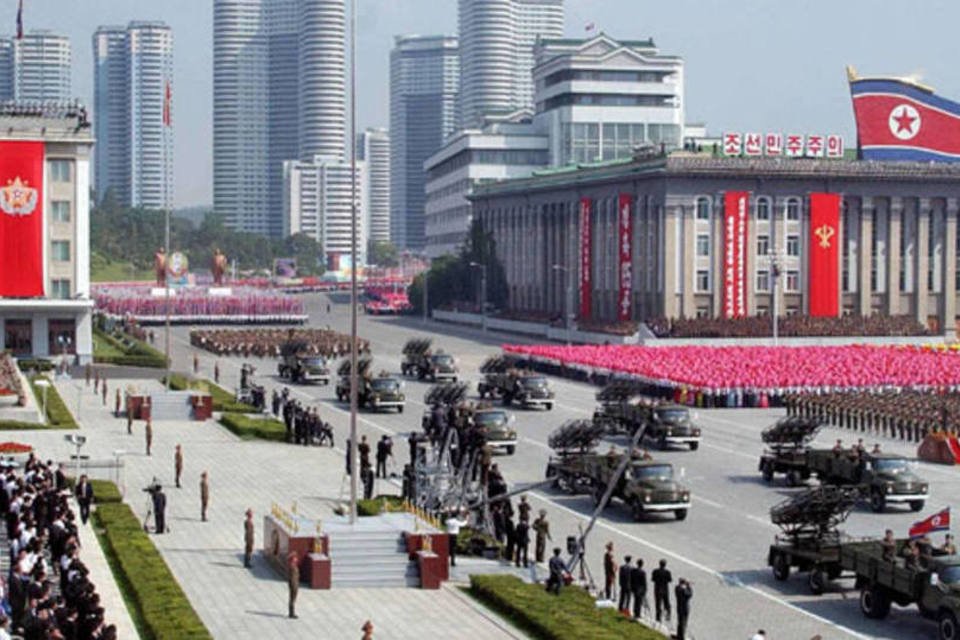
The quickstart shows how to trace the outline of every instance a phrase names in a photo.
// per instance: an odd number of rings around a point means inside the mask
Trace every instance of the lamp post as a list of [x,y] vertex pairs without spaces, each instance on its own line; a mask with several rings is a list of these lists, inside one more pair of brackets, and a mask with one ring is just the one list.
[[81,467],[81,459],[80,452],[82,447],[86,442],[86,436],[75,434],[71,434],[64,436],[65,440],[75,446],[76,450],[75,456],[76,462],[76,472],[75,479],[79,482]]
[[351,462],[349,523],[353,525],[357,523],[358,473],[359,464],[358,455],[358,434],[357,423],[358,401],[358,347],[357,343],[358,327],[358,285],[357,280],[359,239],[358,234],[357,188],[356,181],[357,155],[356,123],[357,115],[356,84],[356,74],[357,0],[351,0],[350,68],[351,186],[351,256],[352,260],[351,281],[351,322],[350,383],[350,448],[349,453]]
[[770,280],[772,301],[771,305],[772,325],[772,336],[774,346],[778,346],[778,318],[779,314],[778,303],[778,284],[782,269],[784,256],[782,254],[771,249],[766,256],[769,263],[769,276]]
[[481,324],[483,332],[487,330],[486,311],[486,292],[487,270],[486,264],[475,262],[470,262],[470,267],[481,269],[481,300],[480,304],[481,308]]
[[572,314],[570,310],[571,295],[572,291],[570,275],[570,268],[559,264],[554,264],[551,268],[555,271],[559,271],[564,273],[565,284],[564,313],[564,317],[566,333],[566,343],[568,347],[572,344],[571,336],[572,326]]

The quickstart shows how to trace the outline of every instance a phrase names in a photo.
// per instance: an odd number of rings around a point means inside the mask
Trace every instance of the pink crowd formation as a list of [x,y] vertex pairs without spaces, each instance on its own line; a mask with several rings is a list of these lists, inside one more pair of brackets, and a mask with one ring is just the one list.
[[598,372],[628,374],[655,384],[708,392],[743,389],[781,394],[804,390],[878,389],[883,388],[941,389],[960,386],[960,356],[951,352],[941,352],[911,347],[845,346],[778,347],[744,346],[707,347],[703,346],[665,347],[608,346],[504,345],[504,352],[521,355],[547,364],[571,366]]
[[[233,321],[270,322],[301,321],[306,319],[303,300],[290,295],[248,288],[234,287],[231,295],[211,296],[206,289],[184,289],[169,298],[170,316],[180,321],[202,322],[207,321]],[[95,290],[96,309],[111,316],[123,318],[133,317],[142,322],[156,321],[165,318],[167,301],[164,296],[152,296],[147,287],[102,287]]]

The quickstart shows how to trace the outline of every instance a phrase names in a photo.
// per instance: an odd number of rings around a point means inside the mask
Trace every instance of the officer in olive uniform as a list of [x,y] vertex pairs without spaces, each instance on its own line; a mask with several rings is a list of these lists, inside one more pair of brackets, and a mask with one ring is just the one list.
[[288,586],[288,617],[294,619],[298,618],[295,612],[295,604],[298,593],[300,580],[299,561],[295,552],[289,552],[287,560]]

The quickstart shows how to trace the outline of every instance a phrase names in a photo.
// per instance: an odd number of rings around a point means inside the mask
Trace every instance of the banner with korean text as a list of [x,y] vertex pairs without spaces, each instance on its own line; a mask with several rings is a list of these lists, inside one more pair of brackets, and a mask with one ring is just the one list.
[[633,198],[630,194],[621,194],[619,198],[618,215],[618,232],[619,272],[618,320],[631,320],[633,267],[632,260],[632,219],[631,215]]
[[835,193],[810,193],[810,245],[808,290],[809,300],[809,312],[810,316],[837,317],[839,313],[839,261],[840,257],[839,246],[840,240],[839,227],[840,195]]
[[580,319],[589,320],[592,314],[592,258],[591,254],[592,248],[592,241],[591,216],[592,202],[590,198],[583,197],[580,201],[580,276],[579,281]]
[[35,297],[44,295],[43,276],[43,193],[44,143],[31,141],[0,141],[0,297]]
[[729,318],[747,316],[746,303],[746,276],[748,241],[748,227],[749,192],[737,191],[729,191],[724,193],[724,223],[723,227],[724,239],[723,270],[724,274],[723,281],[723,316]]

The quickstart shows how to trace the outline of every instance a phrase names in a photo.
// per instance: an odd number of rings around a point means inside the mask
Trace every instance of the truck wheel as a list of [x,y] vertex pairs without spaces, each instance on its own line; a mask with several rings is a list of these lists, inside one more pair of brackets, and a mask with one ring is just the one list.
[[784,581],[788,579],[790,572],[790,564],[786,555],[782,553],[776,553],[773,559],[772,568],[774,578],[779,581]]
[[886,504],[885,496],[878,490],[871,491],[870,504],[871,508],[876,514],[884,511]]
[[826,572],[828,579],[832,581],[837,579],[841,576],[842,572],[842,567],[838,564],[829,564],[826,568]]
[[515,451],[515,446],[513,446],[511,445],[506,448],[508,455],[513,455]]
[[640,521],[644,514],[643,506],[640,500],[634,499],[630,503],[632,517],[636,521]]
[[545,406],[546,410],[548,411],[552,410],[553,406],[553,403],[546,403]]
[[914,500],[909,502],[910,509],[914,512],[917,512],[921,510],[925,504],[923,500]]
[[658,440],[658,448],[661,450],[666,450],[667,446],[667,444],[666,435],[661,435]]
[[698,450],[699,446],[699,442],[689,442],[689,447],[691,451],[694,451]]
[[891,602],[888,596],[882,589],[875,586],[866,586],[861,590],[860,599],[860,604],[861,610],[866,617],[874,619],[883,619],[889,614]]
[[404,411],[404,406],[402,405],[400,405],[396,408],[398,409],[398,413],[402,414]]
[[766,460],[761,463],[761,469],[763,480],[767,482],[772,482],[774,475],[774,465],[772,461]]
[[686,519],[688,511],[687,509],[676,509],[674,512],[675,519],[678,521],[682,521]]
[[939,614],[938,625],[938,640],[958,640],[958,633],[960,633],[956,616],[954,613],[948,610],[944,610]]
[[813,595],[821,595],[826,589],[827,578],[823,570],[819,567],[814,567],[808,575],[808,583],[810,590]]
[[800,474],[796,470],[791,470],[786,477],[787,485],[791,487],[797,487],[801,482]]

